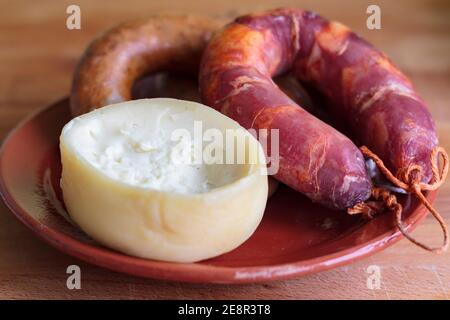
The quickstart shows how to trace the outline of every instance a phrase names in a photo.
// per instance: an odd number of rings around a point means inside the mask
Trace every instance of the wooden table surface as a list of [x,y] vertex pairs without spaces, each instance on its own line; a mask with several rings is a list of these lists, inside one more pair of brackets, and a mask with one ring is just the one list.
[[[232,1],[175,1],[171,0],[159,1],[73,1],[81,6],[81,30],[66,30],[66,8],[72,1],[14,1],[0,0],[0,141],[22,118],[68,94],[73,70],[78,58],[93,36],[118,22],[157,13],[192,13],[209,15],[219,18],[227,18],[242,13],[268,8],[294,6],[310,9],[330,18],[345,23],[386,52],[414,82],[418,91],[428,103],[437,124],[442,145],[450,151],[450,4],[449,0],[357,1],[305,1],[301,0],[255,1],[240,0]],[[329,271],[292,280],[250,285],[196,285],[143,279],[116,273],[87,264],[59,252],[37,239],[10,212],[0,200],[0,299],[42,298],[57,299],[122,298],[168,299],[173,298],[185,299],[192,298],[223,299],[243,298],[290,299],[450,299],[450,253],[438,256],[423,251],[404,240],[382,252],[356,263]],[[415,232],[416,236],[430,243],[441,243],[441,232],[429,216]],[[434,205],[450,223],[450,180],[441,189]],[[366,26],[366,9],[369,4],[378,4],[381,8],[382,30],[368,30]],[[72,264],[80,265],[82,274],[80,290],[68,290],[66,286],[66,267]],[[370,264],[380,266],[382,286],[377,290],[367,289],[367,268]]]

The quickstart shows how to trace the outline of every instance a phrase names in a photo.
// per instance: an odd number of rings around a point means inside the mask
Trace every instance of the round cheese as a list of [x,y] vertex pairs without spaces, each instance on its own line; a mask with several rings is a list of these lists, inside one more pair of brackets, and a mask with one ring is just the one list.
[[193,262],[213,257],[231,251],[249,238],[260,222],[264,211],[268,190],[267,174],[264,153],[258,141],[235,121],[202,104],[174,99],[160,98],[136,100],[112,105],[98,109],[73,119],[63,128],[60,140],[62,167],[61,185],[65,204],[72,219],[91,237],[106,246],[131,255],[145,258],[178,262]]

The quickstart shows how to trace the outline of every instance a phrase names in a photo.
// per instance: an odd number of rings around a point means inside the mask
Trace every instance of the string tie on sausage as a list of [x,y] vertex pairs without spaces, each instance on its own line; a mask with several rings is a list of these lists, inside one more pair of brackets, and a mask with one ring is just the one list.
[[[397,202],[397,197],[387,189],[374,187],[372,190],[372,196],[373,200],[358,204],[346,211],[350,214],[361,214],[365,217],[370,218],[386,209],[394,213],[396,225],[400,231],[409,241],[426,250],[439,254],[446,251],[449,245],[449,237],[447,225],[440,214],[432,206],[425,196],[423,195],[423,191],[430,191],[437,190],[444,182],[448,173],[449,167],[449,158],[444,148],[440,147],[435,147],[432,151],[430,159],[431,163],[432,177],[429,183],[421,182],[423,168],[415,163],[398,172],[397,176],[393,175],[380,158],[365,146],[360,148],[365,156],[373,160],[383,175],[395,186],[415,195],[419,200],[429,211],[438,222],[443,232],[443,244],[438,247],[431,247],[418,241],[407,231],[402,222],[402,205]],[[442,160],[442,169],[439,168],[439,156]]]

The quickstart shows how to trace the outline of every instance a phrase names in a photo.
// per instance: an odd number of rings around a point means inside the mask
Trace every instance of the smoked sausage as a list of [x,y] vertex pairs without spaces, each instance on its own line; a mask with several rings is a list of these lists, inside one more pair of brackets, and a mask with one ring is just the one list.
[[363,155],[352,141],[332,127],[311,115],[284,94],[272,80],[272,77],[291,70],[295,65],[297,59],[307,47],[302,46],[302,41],[312,41],[314,34],[305,34],[306,39],[302,40],[304,19],[310,15],[300,10],[277,10],[257,15],[245,16],[228,25],[211,39],[203,55],[199,73],[200,90],[203,102],[232,118],[248,129],[252,128],[257,130],[266,129],[269,137],[272,129],[279,129],[279,169],[275,177],[296,190],[303,193],[316,202],[334,209],[345,209],[366,200],[370,196],[372,185],[366,171]]
[[70,99],[72,115],[76,116],[109,104],[130,100],[133,83],[145,74],[164,71],[172,71],[187,72],[196,75],[201,55],[214,30],[218,28],[219,24],[206,18],[191,16],[182,16],[160,15],[141,20],[126,22],[108,31],[92,42],[83,55],[76,69],[73,80]]
[[[394,212],[398,228],[408,239],[425,249],[438,253],[445,251],[449,245],[448,229],[443,219],[424,196],[423,191],[435,190],[441,186],[448,172],[449,162],[445,150],[439,146],[434,122],[424,102],[415,91],[409,79],[381,52],[340,23],[329,21],[312,12],[295,9],[279,9],[240,17],[213,37],[204,52],[199,73],[201,94],[204,102],[231,117],[247,128],[280,129],[280,169],[275,177],[322,204],[339,209],[346,208],[349,214],[365,213],[370,217],[384,207]],[[438,221],[443,231],[444,241],[442,247],[432,248],[414,239],[402,224],[402,207],[390,190],[371,185],[366,176],[362,155],[355,151],[356,147],[345,137],[310,115],[288,98],[272,81],[272,77],[288,72],[323,94],[336,123],[343,127],[365,155],[373,160],[386,179],[395,187],[416,195]],[[369,189],[374,201],[366,201]],[[439,170],[439,156],[444,165]]]

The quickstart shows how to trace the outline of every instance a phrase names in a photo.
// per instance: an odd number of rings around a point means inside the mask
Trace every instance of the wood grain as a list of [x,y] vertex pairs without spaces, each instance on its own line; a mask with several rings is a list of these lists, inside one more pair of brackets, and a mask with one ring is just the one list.
[[[295,299],[450,299],[450,253],[436,256],[420,250],[405,240],[384,251],[357,263],[330,271],[293,280],[253,285],[230,286],[226,285],[195,285],[148,280],[115,273],[89,265],[62,254],[37,239],[0,203],[0,299],[89,299],[93,298],[156,299],[234,299],[238,298]],[[0,7],[0,140],[23,118],[38,108],[42,108],[68,93],[73,70],[79,56],[94,35],[121,21],[163,12],[203,14],[226,19],[241,13],[283,6],[299,6],[300,2],[291,0],[277,1],[173,1],[77,1],[82,10],[82,30],[66,30],[65,25],[67,1],[2,1]],[[375,1],[382,8],[382,30],[370,31],[365,28],[366,7],[374,1],[301,1],[301,7],[319,12],[325,16],[345,23],[386,52],[414,82],[419,92],[428,103],[438,126],[442,146],[450,150],[450,90],[450,3],[444,0],[440,1],[403,0],[399,1]],[[435,223],[429,216],[415,232],[416,236],[431,243],[439,243],[441,235]],[[82,290],[68,290],[66,286],[66,267],[72,264],[80,265],[82,272]],[[435,207],[450,221],[450,181],[441,188]],[[381,269],[381,287],[377,290],[367,289],[367,270],[369,265],[378,265]]]

